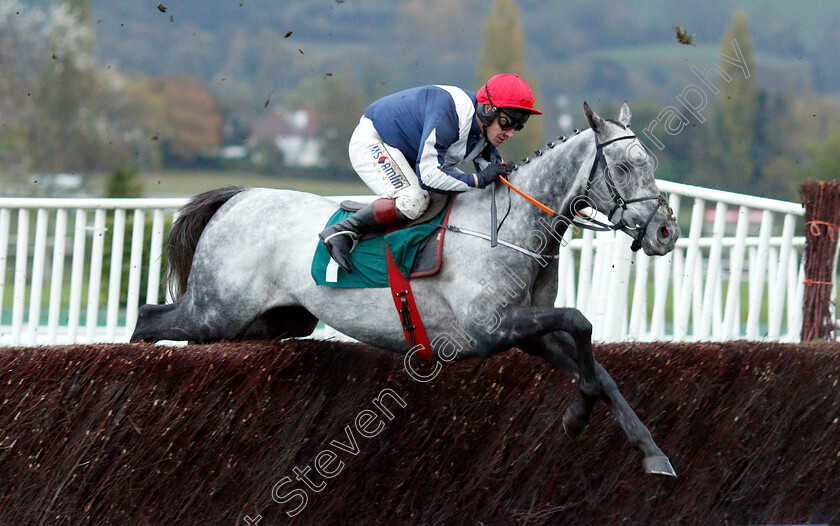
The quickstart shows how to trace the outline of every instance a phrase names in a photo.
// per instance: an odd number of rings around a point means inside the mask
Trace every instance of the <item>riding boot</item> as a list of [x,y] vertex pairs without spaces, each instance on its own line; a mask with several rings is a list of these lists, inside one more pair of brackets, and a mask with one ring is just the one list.
[[362,235],[370,233],[377,233],[385,230],[389,227],[406,221],[408,218],[395,207],[395,199],[380,198],[362,208],[349,217],[338,223],[327,227],[318,235],[332,259],[346,272],[352,272],[352,265],[349,257]]

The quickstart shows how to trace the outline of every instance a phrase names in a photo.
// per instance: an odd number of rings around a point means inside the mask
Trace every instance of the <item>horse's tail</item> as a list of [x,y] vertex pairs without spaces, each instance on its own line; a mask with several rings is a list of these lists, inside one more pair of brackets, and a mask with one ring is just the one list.
[[178,217],[173,223],[166,245],[166,253],[168,258],[166,284],[173,299],[178,299],[185,293],[195,251],[197,244],[204,229],[210,220],[222,205],[234,196],[247,189],[237,186],[231,186],[223,188],[216,189],[196,195],[185,205],[180,209]]

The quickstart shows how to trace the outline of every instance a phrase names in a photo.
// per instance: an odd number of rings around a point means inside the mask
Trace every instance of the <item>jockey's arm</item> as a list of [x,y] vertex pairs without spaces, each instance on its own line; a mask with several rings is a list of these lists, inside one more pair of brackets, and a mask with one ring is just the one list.
[[482,171],[489,165],[493,163],[504,163],[503,159],[496,147],[488,143],[487,147],[482,152],[474,161],[474,165],[477,171]]
[[[428,133],[424,132],[422,145],[419,151],[417,166],[417,174],[421,184],[425,188],[444,193],[459,193],[471,189],[484,188],[486,184],[480,170],[490,164],[486,159],[477,159],[475,163],[478,170],[474,173],[466,173],[456,168],[444,169],[447,149],[457,140],[457,128],[444,125],[434,126]],[[493,147],[496,157],[499,153]],[[477,163],[483,160],[483,166]]]

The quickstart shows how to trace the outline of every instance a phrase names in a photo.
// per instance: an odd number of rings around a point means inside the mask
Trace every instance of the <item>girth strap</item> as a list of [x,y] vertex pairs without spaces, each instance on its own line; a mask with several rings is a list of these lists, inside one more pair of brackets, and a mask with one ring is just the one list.
[[386,246],[389,282],[393,298],[409,348],[410,349],[420,346],[417,353],[420,357],[430,360],[434,358],[429,340],[415,303],[409,280],[404,277],[395,262],[389,249]]

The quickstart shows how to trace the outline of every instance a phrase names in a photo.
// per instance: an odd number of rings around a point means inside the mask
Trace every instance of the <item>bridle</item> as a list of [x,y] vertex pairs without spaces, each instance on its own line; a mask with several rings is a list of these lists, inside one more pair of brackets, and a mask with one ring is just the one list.
[[[599,166],[603,164],[603,172],[607,188],[612,196],[614,205],[607,216],[611,221],[615,213],[621,208],[621,215],[618,222],[611,224],[607,224],[590,217],[585,218],[586,222],[575,221],[580,217],[576,210],[572,210],[575,216],[572,220],[572,224],[584,229],[599,231],[622,230],[629,232],[637,231],[630,249],[635,252],[640,249],[648,227],[659,208],[664,206],[671,210],[666,198],[660,194],[631,199],[624,199],[617,188],[604,154],[604,147],[619,141],[636,139],[636,135],[629,135],[618,137],[600,144],[596,133],[595,137],[596,147],[596,154],[583,195],[583,200],[588,200]],[[628,209],[626,205],[656,199],[656,205],[641,226],[632,226],[625,221],[624,214]]]
[[[640,249],[648,227],[659,208],[665,206],[669,213],[669,218],[673,218],[673,213],[666,198],[660,194],[631,199],[624,199],[619,192],[611,173],[603,151],[606,146],[619,141],[636,139],[635,134],[615,138],[601,144],[595,135],[596,154],[582,198],[590,203],[589,196],[599,166],[603,164],[606,185],[612,196],[614,205],[607,217],[611,220],[616,211],[621,208],[621,216],[618,222],[613,224],[604,223],[594,218],[585,216],[577,210],[569,210],[572,214],[571,224],[584,229],[596,231],[606,231],[623,230],[627,232],[637,231],[630,249],[635,252]],[[502,245],[537,259],[558,257],[534,252],[517,245],[497,239],[496,235],[507,216],[507,213],[501,222],[497,222],[495,210],[495,193],[491,201],[491,235],[466,229],[451,225],[435,224],[440,227],[450,231],[485,239],[491,242],[491,246]],[[642,226],[630,226],[624,218],[624,213],[627,209],[627,204],[656,199],[657,203]],[[532,204],[553,217],[560,215],[552,209],[527,194],[508,181],[505,177],[499,176],[501,181]],[[510,200],[508,210],[510,213]]]

